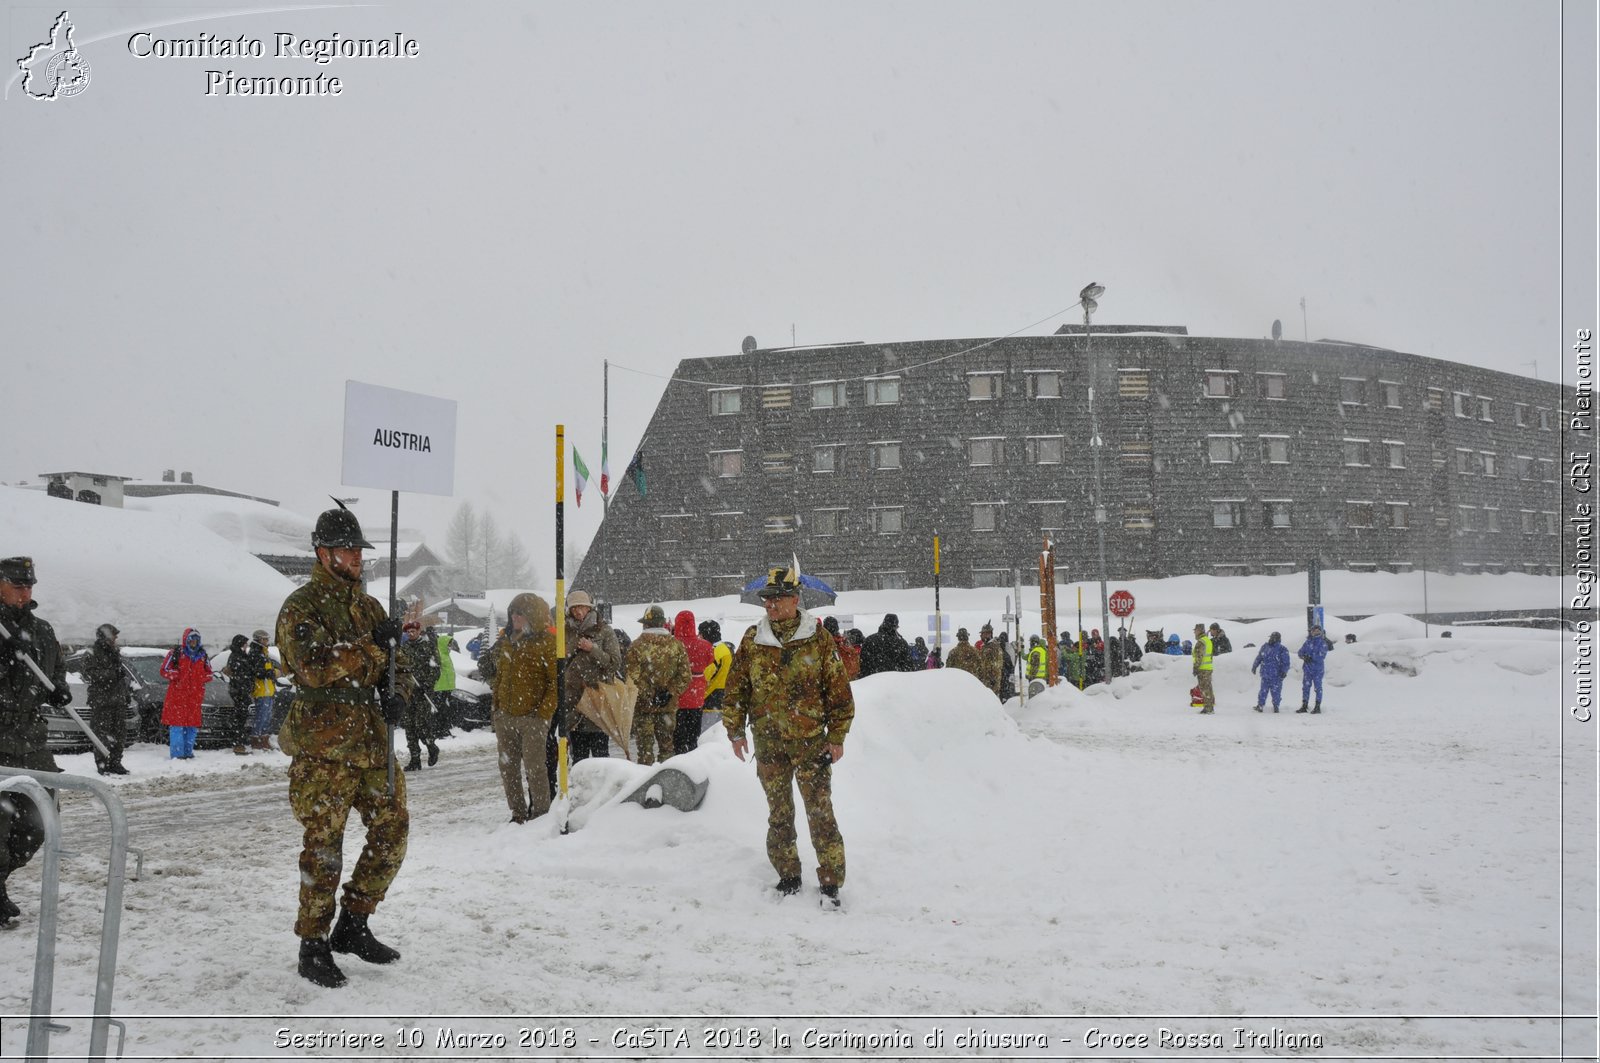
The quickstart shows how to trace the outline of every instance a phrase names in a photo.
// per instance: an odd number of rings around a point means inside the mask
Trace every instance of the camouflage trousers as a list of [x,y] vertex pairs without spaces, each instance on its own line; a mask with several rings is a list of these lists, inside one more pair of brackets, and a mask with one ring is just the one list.
[[289,769],[290,803],[295,816],[304,829],[303,849],[299,859],[300,889],[295,934],[302,938],[326,937],[332,925],[341,873],[344,832],[349,813],[354,807],[366,829],[366,840],[351,878],[344,885],[342,905],[354,914],[370,914],[384,898],[406,855],[409,826],[404,773],[396,772],[394,797],[387,796],[387,765],[368,768],[296,756]]
[[796,841],[794,789],[798,788],[808,822],[810,837],[818,859],[817,877],[819,885],[843,885],[845,877],[845,851],[831,803],[831,762],[821,759],[827,748],[825,736],[794,742],[756,735],[755,744],[757,776],[765,792],[769,810],[767,849],[770,862],[781,878],[800,878],[801,866]]
[[632,736],[637,750],[637,764],[651,765],[674,756],[674,736],[677,720],[675,711],[657,712],[636,712],[632,724]]

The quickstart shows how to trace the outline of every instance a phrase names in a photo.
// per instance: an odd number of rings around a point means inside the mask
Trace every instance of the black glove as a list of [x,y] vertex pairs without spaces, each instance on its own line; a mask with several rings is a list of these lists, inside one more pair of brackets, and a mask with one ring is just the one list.
[[377,624],[372,631],[372,637],[375,643],[381,647],[387,647],[392,643],[398,644],[402,634],[402,622],[396,618],[386,618]]
[[64,707],[71,704],[73,697],[70,687],[65,684],[58,684],[49,696],[50,702],[57,707]]
[[652,703],[655,708],[666,708],[670,703],[673,696],[669,691],[659,691],[654,697]]
[[386,724],[390,726],[399,726],[402,721],[407,702],[405,698],[397,692],[383,691],[380,694],[381,707]]

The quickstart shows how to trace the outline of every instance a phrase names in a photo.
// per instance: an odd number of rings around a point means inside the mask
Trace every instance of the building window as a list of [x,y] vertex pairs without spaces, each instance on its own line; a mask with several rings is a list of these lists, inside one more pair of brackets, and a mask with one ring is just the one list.
[[1557,515],[1555,512],[1547,511],[1542,514],[1544,520],[1545,530],[1547,535],[1554,536],[1558,535],[1558,526]]
[[1124,530],[1143,533],[1152,532],[1155,528],[1155,521],[1148,513],[1140,514],[1124,513]]
[[1453,407],[1455,416],[1459,418],[1470,418],[1472,414],[1472,402],[1473,396],[1467,393],[1455,392],[1453,396]]
[[1552,410],[1545,408],[1538,408],[1537,412],[1538,426],[1541,431],[1552,431]]
[[1388,519],[1388,527],[1393,530],[1406,530],[1410,528],[1409,517],[1409,504],[1402,502],[1387,502],[1386,506]]
[[1263,563],[1261,567],[1265,575],[1286,575],[1293,574],[1296,570],[1296,565],[1291,562],[1280,562],[1276,563]]
[[1212,464],[1227,463],[1233,463],[1239,460],[1241,449],[1240,437],[1234,436],[1212,435],[1207,437],[1208,462]]
[[1237,373],[1233,371],[1210,370],[1205,372],[1204,389],[1204,396],[1212,398],[1231,398],[1235,396],[1237,387]]
[[[845,571],[818,571],[811,574],[837,593],[842,593],[850,589],[849,582],[849,573]],[[742,593],[739,589],[733,593]]]
[[1220,577],[1241,577],[1248,574],[1248,567],[1241,563],[1216,563],[1212,565],[1214,575]]
[[1376,563],[1368,562],[1352,562],[1347,565],[1347,570],[1352,573],[1372,573],[1376,572]]
[[1425,410],[1432,412],[1441,412],[1444,408],[1444,393],[1441,388],[1427,387],[1425,395]]
[[1034,516],[1040,530],[1046,532],[1059,530],[1065,526],[1066,502],[1053,501],[1035,501],[1030,503],[1034,508]]
[[1477,458],[1473,451],[1461,448],[1457,448],[1455,452],[1456,458],[1456,470],[1458,474],[1469,475],[1473,473],[1477,466]]
[[1534,480],[1536,476],[1534,459],[1527,455],[1517,455],[1516,460],[1519,480],[1528,481]]
[[826,409],[841,408],[846,406],[846,386],[844,381],[822,381],[812,383],[811,409]]
[[901,466],[900,445],[899,440],[869,443],[871,458],[871,466],[874,471],[899,470]]
[[1477,396],[1478,419],[1485,422],[1492,422],[1492,401],[1490,397],[1482,396]]
[[1002,394],[1002,381],[1003,373],[975,372],[968,374],[969,388],[969,400],[998,400]]
[[819,445],[813,448],[813,473],[833,473],[837,471],[838,453],[841,445],[835,444]]
[[1394,469],[1402,469],[1406,468],[1405,459],[1405,443],[1396,441],[1385,441],[1388,457],[1388,467]]
[[1010,570],[1002,568],[976,568],[972,568],[972,587],[977,588],[1007,588],[1012,586],[1012,575]]
[[1485,507],[1484,512],[1486,520],[1486,531],[1493,533],[1497,533],[1501,531],[1498,508]]
[[893,571],[881,571],[869,573],[869,580],[873,589],[882,590],[897,590],[906,588],[906,573],[903,569]]
[[1055,399],[1061,397],[1061,374],[1057,371],[1041,371],[1027,373],[1030,391],[1030,397],[1038,399]]
[[1359,406],[1365,404],[1365,397],[1367,382],[1365,378],[1340,378],[1341,404]]
[[1528,405],[1519,403],[1514,405],[1514,422],[1517,427],[1528,427],[1530,422],[1528,416]]
[[969,440],[969,465],[974,466],[987,466],[1003,464],[1003,439],[996,437],[982,437]]
[[790,409],[793,403],[793,386],[786,384],[764,386],[762,390],[762,408],[770,410],[779,409]]
[[835,536],[840,534],[843,523],[843,514],[847,511],[841,508],[814,510],[810,532],[816,536]]
[[903,519],[904,507],[875,507],[871,509],[874,533],[881,535],[900,534],[903,530],[904,523]]
[[974,503],[972,507],[972,528],[974,532],[993,532],[997,530],[1001,506],[1001,503]]
[[1414,563],[1405,561],[1390,561],[1387,566],[1389,572],[1396,574],[1408,574],[1414,571]]
[[1533,534],[1536,529],[1536,521],[1537,513],[1534,511],[1520,510],[1521,526],[1521,532],[1524,534]]
[[1257,373],[1258,397],[1265,399],[1281,400],[1287,398],[1287,375],[1283,373]]
[[730,541],[742,538],[741,528],[743,512],[719,512],[708,514],[708,538],[713,541]]
[[658,542],[663,543],[674,543],[687,539],[692,530],[692,522],[695,514],[681,513],[683,514],[662,514],[659,518]]
[[742,472],[742,451],[737,450],[729,451],[712,451],[709,455],[711,476],[719,478],[738,477]]
[[1289,436],[1261,436],[1262,459],[1263,463],[1272,464],[1288,464],[1290,460],[1289,455]]
[[1553,459],[1539,459],[1539,463],[1541,474],[1541,479],[1545,482],[1555,482],[1555,463]]
[[1031,464],[1061,464],[1064,458],[1064,436],[1044,436],[1042,437],[1028,437],[1025,441],[1025,453],[1026,461]]
[[712,416],[739,414],[741,410],[741,389],[714,389],[709,392],[711,407]]
[[1213,527],[1220,529],[1242,528],[1244,524],[1244,500],[1213,500]]
[[866,380],[866,401],[868,405],[897,405],[900,401],[900,378],[877,378]]
[[797,530],[798,520],[794,515],[776,515],[767,517],[764,522],[764,532],[769,535],[784,534],[792,534]]
[[1370,466],[1368,451],[1369,440],[1362,439],[1344,438],[1343,443],[1343,464],[1347,466]]
[[1401,399],[1401,386],[1398,382],[1386,381],[1380,381],[1386,407],[1392,409],[1398,409],[1402,408]]
[[1482,473],[1485,477],[1497,477],[1497,464],[1495,452],[1480,452],[1478,456],[1480,466]]
[[1291,501],[1287,500],[1263,500],[1263,525],[1270,529],[1282,529],[1291,527],[1290,516]]
[[1475,507],[1469,506],[1457,506],[1457,525],[1459,530],[1463,532],[1479,531],[1477,524],[1477,511]]
[[1371,528],[1373,524],[1373,504],[1368,501],[1346,501],[1346,525],[1351,528]]
[[762,472],[766,474],[787,474],[796,471],[792,453],[782,452],[775,452],[763,455],[762,464]]

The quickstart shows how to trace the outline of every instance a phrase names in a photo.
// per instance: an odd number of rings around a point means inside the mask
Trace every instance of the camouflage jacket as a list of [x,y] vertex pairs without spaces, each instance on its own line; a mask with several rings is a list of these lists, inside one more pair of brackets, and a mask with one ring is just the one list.
[[781,641],[766,618],[746,632],[733,658],[722,715],[729,738],[742,737],[747,719],[758,738],[803,741],[825,735],[827,743],[841,746],[853,721],[855,709],[848,676],[829,632],[808,612],[801,609],[795,631]]
[[[383,606],[359,584],[340,579],[318,562],[308,583],[292,592],[282,606],[276,625],[276,640],[289,673],[293,676],[299,690],[280,731],[280,744],[293,755],[369,768],[383,764],[388,757],[386,728],[375,692],[388,679],[389,650],[374,643],[370,631],[387,616]],[[397,655],[396,692],[409,700],[415,688],[404,653]]]
[[681,642],[665,629],[646,629],[629,647],[625,655],[625,671],[630,680],[635,683],[639,691],[635,704],[635,714],[676,712],[678,697],[688,688],[693,677],[688,655]]
[[997,654],[989,654],[970,643],[959,643],[952,648],[946,661],[946,667],[965,671],[975,676],[987,687],[994,691],[998,690],[1000,676],[999,669],[995,667]]
[[[32,602],[25,608],[0,606],[0,618],[13,640],[0,639],[5,652],[0,654],[0,765],[52,771],[58,770],[48,753],[45,705],[69,705],[71,697],[60,647],[51,624],[34,616]],[[50,692],[24,661],[14,655],[19,652],[28,654],[55,686],[55,693]]]

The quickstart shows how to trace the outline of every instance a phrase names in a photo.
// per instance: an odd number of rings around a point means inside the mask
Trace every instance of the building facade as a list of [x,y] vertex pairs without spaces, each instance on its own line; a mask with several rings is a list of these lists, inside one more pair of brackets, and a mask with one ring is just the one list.
[[1034,584],[1043,540],[1055,542],[1060,581],[1098,576],[1094,439],[1098,430],[1107,574],[1114,579],[1295,572],[1317,558],[1328,569],[1555,573],[1559,566],[1561,426],[1573,404],[1572,390],[1526,377],[1358,344],[1193,337],[1183,327],[1069,326],[1050,336],[771,349],[681,362],[643,436],[648,495],[622,484],[574,585],[626,602],[726,594],[790,554],[837,590],[931,585],[933,534],[938,531],[946,586],[1009,585],[1013,567]]

